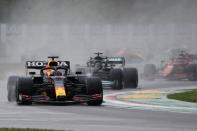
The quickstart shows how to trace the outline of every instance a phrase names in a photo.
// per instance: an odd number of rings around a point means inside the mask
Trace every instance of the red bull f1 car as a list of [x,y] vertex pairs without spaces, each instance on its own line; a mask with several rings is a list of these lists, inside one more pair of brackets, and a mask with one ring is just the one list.
[[197,80],[197,55],[187,53],[186,51],[177,51],[179,52],[175,54],[177,55],[172,56],[169,63],[165,64],[163,64],[164,61],[161,62],[161,66],[158,68],[153,64],[149,64],[145,65],[144,70],[143,77],[148,80],[153,80],[157,78],[163,78],[169,80],[187,80],[185,79],[192,81]]
[[[70,73],[70,61],[59,61],[53,60],[59,57],[52,57],[48,57],[52,59],[48,61],[27,61],[26,64],[27,71],[27,75],[23,77],[17,76],[10,76],[7,83],[8,97],[8,101],[16,101],[19,105],[30,104],[37,102],[87,102],[88,105],[101,105],[103,101],[103,90],[101,81],[99,78],[91,77],[79,76],[77,73],[75,74]],[[30,72],[29,69],[38,70],[39,73],[34,72]]]

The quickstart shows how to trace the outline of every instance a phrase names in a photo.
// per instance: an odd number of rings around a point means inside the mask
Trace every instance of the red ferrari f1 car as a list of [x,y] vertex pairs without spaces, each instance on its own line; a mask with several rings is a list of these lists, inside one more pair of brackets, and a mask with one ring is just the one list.
[[147,80],[153,80],[157,78],[163,78],[169,80],[182,80],[186,79],[192,81],[197,80],[197,55],[193,54],[190,54],[185,51],[182,50],[180,51],[171,57],[170,62],[162,65],[163,61],[158,69],[155,64],[146,64],[144,68],[143,75],[143,77]]

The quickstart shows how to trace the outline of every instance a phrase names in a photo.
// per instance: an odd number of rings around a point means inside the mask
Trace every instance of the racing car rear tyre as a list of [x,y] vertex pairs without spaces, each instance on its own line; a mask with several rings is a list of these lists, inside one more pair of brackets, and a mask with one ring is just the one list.
[[114,86],[112,86],[112,89],[116,89],[119,90],[123,88],[122,77],[123,79],[122,74],[122,70],[120,69],[112,69],[110,72],[110,78],[113,82],[114,80],[115,85],[114,83]]
[[20,77],[17,79],[16,90],[16,100],[17,104],[22,105],[28,105],[33,103],[30,101],[24,100],[22,99],[22,95],[27,95],[31,96],[33,92],[33,82],[32,78],[28,77]]
[[91,78],[87,78],[86,81],[86,91],[87,95],[92,96],[90,95],[99,94],[101,95],[100,99],[92,100],[88,101],[87,104],[91,106],[94,106],[101,105],[103,101],[103,92],[102,83],[100,79],[98,78],[94,78],[95,77]]
[[156,74],[156,66],[153,64],[146,64],[143,71],[144,76],[146,80],[153,80],[155,79],[151,76],[154,74]]
[[189,64],[187,67],[188,79],[191,81],[196,81],[197,79],[197,64],[195,63],[191,63],[193,64]]
[[14,101],[16,101],[16,81],[17,83],[18,76],[11,76],[8,78],[7,85],[7,89],[8,93],[7,97],[9,102]]
[[136,68],[125,68],[123,69],[124,83],[124,87],[127,88],[132,87],[133,88],[137,88],[138,86],[138,72]]

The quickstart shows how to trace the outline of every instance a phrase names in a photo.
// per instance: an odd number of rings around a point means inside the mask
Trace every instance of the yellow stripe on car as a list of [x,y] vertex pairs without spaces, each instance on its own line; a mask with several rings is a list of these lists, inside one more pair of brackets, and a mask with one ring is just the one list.
[[55,87],[56,97],[57,98],[59,96],[66,96],[66,92],[64,87]]

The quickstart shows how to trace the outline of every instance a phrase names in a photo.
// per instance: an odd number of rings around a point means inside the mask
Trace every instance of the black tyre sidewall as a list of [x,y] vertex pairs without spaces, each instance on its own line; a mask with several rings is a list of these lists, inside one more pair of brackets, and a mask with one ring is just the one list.
[[115,82],[114,86],[112,86],[112,90],[113,89],[119,90],[123,88],[123,80],[122,82],[123,78],[122,71],[121,69],[112,69],[110,72],[110,80]]
[[9,102],[14,101],[16,101],[16,84],[18,77],[19,76],[11,76],[8,78],[7,85],[7,90],[8,92],[7,97]]
[[124,80],[124,84],[125,88],[129,88],[129,87],[133,88],[137,88],[138,84],[138,72],[136,68],[124,68],[123,71]]
[[19,95],[29,95],[31,96],[33,92],[33,81],[31,77],[20,77],[17,79],[16,88],[16,101],[18,105],[28,105],[32,103],[32,102],[20,100],[19,97]]
[[86,85],[85,83],[86,87],[86,94],[90,96],[96,94],[101,94],[101,98],[97,100],[92,100],[87,102],[88,105],[92,106],[101,105],[103,101],[103,92],[102,83],[100,79],[98,78],[92,77],[90,78],[86,78]]

